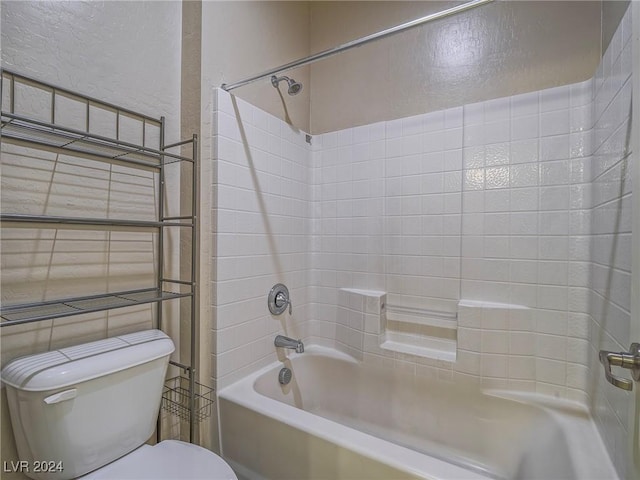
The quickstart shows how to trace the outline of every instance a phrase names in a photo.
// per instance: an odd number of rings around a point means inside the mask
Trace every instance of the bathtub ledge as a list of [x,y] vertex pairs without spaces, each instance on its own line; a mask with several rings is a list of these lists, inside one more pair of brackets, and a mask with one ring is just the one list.
[[380,348],[384,350],[413,355],[420,357],[434,359],[452,363],[456,361],[456,355],[455,342],[452,342],[453,348],[448,350],[425,347],[403,342],[391,340],[386,340],[380,344]]

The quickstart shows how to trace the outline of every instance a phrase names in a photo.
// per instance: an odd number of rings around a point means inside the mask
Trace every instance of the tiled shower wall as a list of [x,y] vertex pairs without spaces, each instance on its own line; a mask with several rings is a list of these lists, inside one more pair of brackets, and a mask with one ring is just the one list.
[[[586,390],[587,340],[588,336],[587,291],[589,213],[583,201],[588,185],[588,166],[591,153],[592,122],[591,113],[592,81],[465,106],[464,120],[461,299],[496,302],[529,307],[529,318],[494,323],[489,329],[467,331],[461,325],[459,348],[481,352],[479,375],[486,378],[518,380],[518,386],[556,395],[582,399]],[[480,337],[480,345],[464,341]]]
[[408,304],[412,306],[455,312],[459,292],[460,250],[460,187],[462,124],[462,107],[449,110],[356,128],[313,137],[313,186],[312,259],[315,311],[312,334],[316,337],[334,339],[338,289],[349,287],[386,290],[390,304]]
[[[632,35],[631,8],[629,8],[614,36],[594,79],[595,97],[594,104],[594,155],[591,163],[589,201],[591,218],[590,257],[591,262],[590,281],[589,312],[592,321],[591,330],[590,367],[591,379],[589,383],[591,407],[608,450],[621,478],[630,478],[625,469],[629,422],[627,416],[634,394],[614,387],[606,382],[602,367],[598,361],[598,351],[602,349],[612,351],[628,351],[631,341],[638,341],[630,337],[630,299],[632,248],[631,238],[632,204],[631,172],[633,160],[631,149]],[[616,369],[616,374],[629,378],[626,371]]]
[[[365,349],[369,359],[399,363],[412,371],[424,364],[482,379],[488,385],[541,391],[585,399],[588,333],[587,294],[589,211],[582,201],[590,183],[585,173],[591,151],[591,108],[592,84],[590,80],[579,84],[494,100],[438,112],[331,133],[314,138],[313,191],[312,262],[317,308],[311,331],[314,336],[341,342],[335,331],[337,289],[347,287],[387,291],[387,303],[455,313],[460,299],[514,305],[497,309],[491,314],[503,320],[473,322],[474,314],[460,317],[458,361],[456,366],[376,349]],[[477,304],[479,320],[488,306]],[[363,332],[363,345],[376,344]]]
[[[309,275],[308,246],[311,213],[309,209],[310,150],[303,132],[297,131],[282,121],[221,90],[216,88],[214,111],[214,165],[212,183],[213,204],[218,206],[213,213],[213,257],[212,310],[215,316],[212,343],[216,387],[221,388],[263,365],[277,360],[273,338],[279,333],[298,338],[306,337],[309,317],[307,288]],[[267,308],[267,294],[275,283],[285,283],[290,291],[293,307],[292,315],[271,316]]]
[[[275,357],[272,340],[278,328],[312,341],[337,346],[369,361],[393,365],[417,374],[462,377],[495,387],[529,390],[586,401],[592,393],[589,372],[590,307],[592,240],[592,154],[601,134],[592,127],[601,114],[592,97],[602,83],[610,93],[621,71],[613,63],[598,77],[577,84],[316,136],[308,146],[302,133],[240,101],[239,116],[248,133],[245,138],[236,130],[238,113],[225,93],[218,92],[218,170],[214,185],[218,186],[217,260],[214,302],[217,320],[218,377],[234,379]],[[386,292],[388,304],[459,313],[456,364],[380,349],[378,336],[366,312],[351,308],[348,320],[339,320],[340,288]],[[294,317],[282,322],[266,314],[266,294],[273,283],[284,278],[293,291]],[[615,37],[613,44],[622,48],[622,37]],[[307,306],[303,315],[295,303]],[[286,256],[287,266],[276,266]],[[298,228],[289,230],[292,219]]]

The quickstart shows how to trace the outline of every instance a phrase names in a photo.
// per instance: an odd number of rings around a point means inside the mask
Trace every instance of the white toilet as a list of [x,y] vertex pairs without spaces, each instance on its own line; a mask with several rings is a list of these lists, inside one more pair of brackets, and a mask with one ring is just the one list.
[[174,343],[160,330],[148,330],[12,360],[2,371],[1,376],[6,386],[10,414],[19,457],[25,467],[20,470],[33,479],[110,479],[114,480],[161,479],[211,479],[238,480],[229,465],[211,451],[189,443],[167,440],[153,446],[144,444],[154,433],[169,356],[174,350]]

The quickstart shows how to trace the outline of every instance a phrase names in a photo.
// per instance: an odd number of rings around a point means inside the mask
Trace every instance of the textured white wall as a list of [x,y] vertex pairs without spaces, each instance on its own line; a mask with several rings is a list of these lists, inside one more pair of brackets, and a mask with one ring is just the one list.
[[[6,68],[155,117],[165,116],[167,121],[166,142],[178,141],[180,115],[181,6],[179,2],[6,2],[2,4],[2,66]],[[14,228],[3,232],[3,302],[10,303],[47,296],[99,293],[115,284],[130,286],[147,282],[153,275],[151,256],[153,236],[147,233],[88,231]],[[80,162],[77,158],[2,144],[3,178],[3,213],[22,212],[85,216],[153,216],[153,183],[146,173],[98,162]],[[3,359],[70,344],[102,338],[106,335],[151,325],[150,308],[117,310],[106,314],[92,314],[19,327],[4,328],[2,332]],[[2,459],[8,460],[16,458],[3,394],[2,427]],[[177,248],[169,256],[171,264],[176,262]],[[172,182],[177,180],[177,174],[170,173]]]
[[[274,67],[309,55],[309,15],[310,3],[297,1],[215,1],[202,3],[203,46],[202,53],[202,72],[203,84],[208,88],[218,87],[223,83],[231,83]],[[249,85],[233,90],[233,94],[245,100],[299,128],[308,131],[311,88],[308,66],[282,73],[303,83],[303,90],[294,97],[287,95],[284,85],[280,88],[282,95],[274,88],[267,77]],[[207,101],[212,91],[206,89]]]
[[181,45],[181,10],[179,2],[64,2],[46,1],[42,2],[8,2],[2,5],[2,62],[4,67],[89,95],[154,116],[167,115],[168,129],[168,142],[177,140],[180,100],[179,94]]
[[[317,134],[449,108],[466,104],[578,82],[591,77],[600,59],[601,2],[531,1],[502,1],[493,3],[401,33],[311,65],[311,132]],[[439,1],[342,1],[338,2],[311,2],[310,50],[314,53],[404,22],[449,8],[459,2]]]

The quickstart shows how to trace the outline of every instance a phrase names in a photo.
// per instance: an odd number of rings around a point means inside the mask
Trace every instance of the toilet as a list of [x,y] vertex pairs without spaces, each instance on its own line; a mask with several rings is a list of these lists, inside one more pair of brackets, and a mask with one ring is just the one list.
[[189,480],[204,479],[238,480],[233,471],[217,454],[196,445],[168,439],[152,446],[146,444],[155,429],[169,357],[175,348],[170,338],[160,330],[148,330],[15,359],[2,369],[1,378],[6,387],[9,408],[19,459],[25,467],[20,470],[32,479],[134,480],[143,479]]

